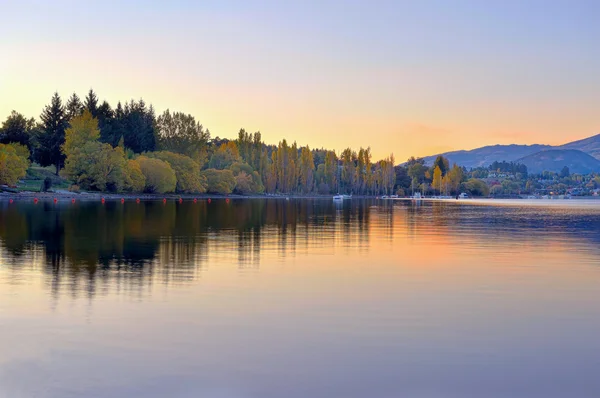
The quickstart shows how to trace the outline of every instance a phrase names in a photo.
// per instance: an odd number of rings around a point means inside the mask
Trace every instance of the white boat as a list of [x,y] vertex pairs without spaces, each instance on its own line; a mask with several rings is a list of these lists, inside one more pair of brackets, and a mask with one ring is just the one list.
[[397,199],[400,197],[397,195],[390,195],[390,198],[393,199]]
[[342,195],[342,196],[344,200],[348,199],[351,199],[352,197],[352,195]]
[[333,200],[336,201],[343,201],[344,199],[344,195],[338,195],[340,194],[333,196]]
[[466,199],[470,198],[469,195],[463,192],[464,193],[462,193],[457,197],[460,199]]
[[379,198],[383,199],[388,199],[389,198],[388,195],[384,195]]

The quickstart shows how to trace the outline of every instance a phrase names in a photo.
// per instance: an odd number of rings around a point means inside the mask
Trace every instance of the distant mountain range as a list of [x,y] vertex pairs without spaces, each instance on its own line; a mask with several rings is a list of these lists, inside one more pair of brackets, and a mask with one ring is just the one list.
[[487,146],[467,151],[463,150],[444,153],[425,157],[426,164],[431,165],[437,156],[441,155],[447,158],[451,164],[457,164],[467,168],[486,167],[495,161],[512,161],[527,165],[529,173],[537,173],[543,171],[559,171],[565,166],[569,167],[570,171],[574,173],[588,173],[594,171],[600,171],[600,134],[588,138],[557,146],[537,144],[531,145],[520,145],[516,144]]

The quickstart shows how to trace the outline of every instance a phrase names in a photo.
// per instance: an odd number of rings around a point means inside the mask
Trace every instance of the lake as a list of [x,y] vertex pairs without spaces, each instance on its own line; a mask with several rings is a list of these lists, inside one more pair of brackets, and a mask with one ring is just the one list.
[[190,202],[67,202],[0,201],[0,397],[303,397],[600,397],[600,209],[600,202],[563,201],[549,205],[527,202],[430,202],[351,200],[338,205],[330,200],[230,200]]

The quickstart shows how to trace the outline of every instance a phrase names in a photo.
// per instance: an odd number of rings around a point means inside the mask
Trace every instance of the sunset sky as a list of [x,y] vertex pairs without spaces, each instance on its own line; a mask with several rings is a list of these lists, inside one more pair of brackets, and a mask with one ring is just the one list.
[[192,114],[215,136],[234,138],[241,127],[249,131],[261,131],[266,143],[277,143],[282,137],[304,146],[333,148],[371,146],[375,160],[393,151],[398,162],[412,155],[426,155],[454,149],[468,149],[495,143],[539,143],[558,144],[600,133],[600,1],[398,1],[177,1],[165,2],[127,1],[80,2],[82,1],[1,1],[0,120],[14,110],[37,118],[55,90],[66,99],[73,91],[83,97],[91,87],[114,107],[118,101],[142,97],[160,113],[167,108]]

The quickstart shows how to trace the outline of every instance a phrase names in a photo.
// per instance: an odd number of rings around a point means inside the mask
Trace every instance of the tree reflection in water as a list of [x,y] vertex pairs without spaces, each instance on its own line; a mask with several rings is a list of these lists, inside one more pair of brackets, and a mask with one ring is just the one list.
[[256,200],[219,200],[178,203],[174,202],[148,201],[142,203],[109,201],[104,204],[82,201],[74,204],[43,202],[36,204],[25,202],[10,204],[0,203],[0,241],[3,265],[15,268],[30,266],[48,276],[47,285],[56,296],[61,289],[67,288],[74,294],[85,290],[90,298],[112,287],[120,291],[143,290],[155,283],[168,284],[184,283],[195,280],[209,259],[209,252],[236,253],[237,266],[241,268],[259,268],[261,250],[274,250],[281,256],[294,256],[297,250],[307,250],[315,245],[326,246],[340,239],[344,242],[368,242],[369,202],[354,200],[338,207],[330,200]]

